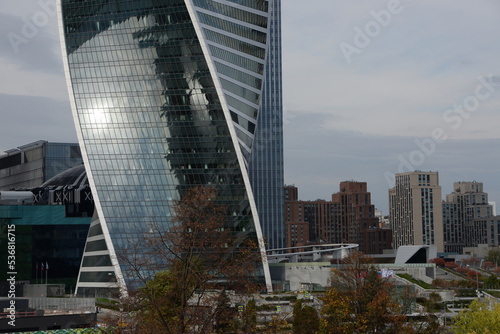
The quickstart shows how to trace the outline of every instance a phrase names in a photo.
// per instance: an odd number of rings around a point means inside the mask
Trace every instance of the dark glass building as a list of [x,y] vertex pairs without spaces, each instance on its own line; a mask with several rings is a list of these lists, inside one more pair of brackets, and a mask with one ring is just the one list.
[[[20,281],[25,280],[34,283],[45,283],[45,278],[50,283],[65,283],[67,287],[67,292],[74,291],[81,263],[87,236],[94,209],[94,203],[83,165],[79,165],[61,173],[35,188],[25,191],[0,191],[0,228],[2,235],[7,236],[7,231],[11,225],[15,225],[14,231],[16,242],[16,279]],[[0,253],[1,271],[0,278],[5,281],[8,272],[7,267],[7,252]],[[0,241],[1,247],[5,247],[5,238]],[[14,205],[14,198],[23,199]],[[45,269],[48,264],[49,270]]]
[[266,240],[268,249],[283,248],[285,244],[284,217],[284,195],[283,191],[284,183],[283,130],[282,80],[281,29],[281,0],[269,1],[269,10],[270,14],[268,55],[266,61],[265,73],[261,103],[249,167],[249,174],[264,236]]
[[[168,229],[171,223],[171,206],[191,187],[201,185],[217,187],[219,201],[227,208],[227,227],[239,234],[239,240],[256,240],[263,254],[265,250],[257,208],[251,188],[248,167],[253,155],[260,114],[267,114],[261,107],[269,41],[271,1],[261,0],[95,0],[89,1],[59,0],[60,21],[68,85],[79,140],[96,206],[96,212],[90,229],[78,284],[79,293],[91,293],[95,289],[125,289],[131,279],[125,265],[118,260],[117,254],[145,234],[154,223]],[[271,290],[269,270],[265,260],[259,272],[261,278]]]

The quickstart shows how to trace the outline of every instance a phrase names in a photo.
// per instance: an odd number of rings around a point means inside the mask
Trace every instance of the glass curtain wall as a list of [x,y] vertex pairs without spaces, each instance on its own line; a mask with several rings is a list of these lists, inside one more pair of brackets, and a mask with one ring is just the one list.
[[[247,168],[255,132],[260,101],[267,39],[268,2],[259,0],[204,1],[198,0],[147,0],[142,1],[102,0],[85,1],[59,0],[61,11],[61,32],[63,36],[66,68],[78,135],[96,204],[97,214],[94,218],[80,274],[80,289],[115,286],[122,288],[133,281],[124,264],[118,261],[116,254],[143,236],[154,225],[169,228],[172,204],[190,187],[208,184],[217,188],[219,201],[227,208],[227,225],[244,240],[251,239],[261,243],[260,228],[248,179]],[[261,265],[262,280],[269,284],[268,269]]]

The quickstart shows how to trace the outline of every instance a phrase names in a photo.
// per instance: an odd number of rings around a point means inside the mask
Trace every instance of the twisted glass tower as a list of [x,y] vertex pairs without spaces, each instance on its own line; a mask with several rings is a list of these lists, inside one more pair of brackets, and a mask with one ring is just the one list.
[[[96,206],[96,214],[91,225],[77,285],[78,294],[92,294],[97,289],[125,289],[131,278],[125,264],[120,262],[118,254],[150,229],[153,224],[169,229],[172,204],[190,187],[204,185],[217,187],[219,201],[228,209],[228,227],[237,233],[240,240],[254,239],[259,245],[261,252],[266,252],[248,172],[259,117],[269,40],[269,10],[272,0],[58,0],[60,29],[66,74],[75,124]],[[264,256],[259,272],[262,280],[271,289],[269,270]]]

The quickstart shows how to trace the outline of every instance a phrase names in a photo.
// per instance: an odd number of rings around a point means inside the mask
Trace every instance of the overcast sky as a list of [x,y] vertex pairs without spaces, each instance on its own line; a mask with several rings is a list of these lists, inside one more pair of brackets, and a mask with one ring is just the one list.
[[[300,199],[327,199],[339,189],[339,182],[345,180],[367,181],[374,205],[387,214],[387,189],[392,186],[393,173],[417,169],[439,171],[443,195],[451,192],[453,181],[482,181],[491,201],[500,202],[500,131],[500,43],[496,40],[500,31],[500,0],[400,0],[375,0],[357,1],[335,0],[282,0],[284,106],[285,110],[285,183],[298,185]],[[62,66],[55,10],[55,0],[24,0],[20,1],[3,1],[0,11],[0,151],[43,139],[53,142],[77,142],[69,105]]]

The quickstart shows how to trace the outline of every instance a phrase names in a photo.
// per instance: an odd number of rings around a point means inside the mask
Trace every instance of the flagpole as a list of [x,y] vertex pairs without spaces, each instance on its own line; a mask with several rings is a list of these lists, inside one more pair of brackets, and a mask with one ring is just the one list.
[[38,284],[38,262],[36,262],[36,277],[35,284]]
[[46,261],[46,286],[48,283],[47,279],[48,277],[48,271],[49,267],[48,269],[48,264]]

